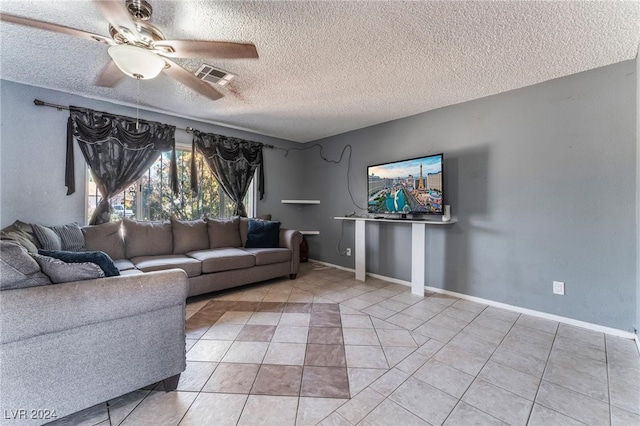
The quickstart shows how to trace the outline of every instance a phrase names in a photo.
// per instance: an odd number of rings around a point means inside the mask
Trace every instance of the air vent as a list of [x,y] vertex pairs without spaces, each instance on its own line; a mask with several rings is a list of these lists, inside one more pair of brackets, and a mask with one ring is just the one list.
[[209,83],[216,84],[221,86],[225,86],[236,76],[223,70],[218,69],[206,64],[202,64],[200,68],[195,75],[199,78]]

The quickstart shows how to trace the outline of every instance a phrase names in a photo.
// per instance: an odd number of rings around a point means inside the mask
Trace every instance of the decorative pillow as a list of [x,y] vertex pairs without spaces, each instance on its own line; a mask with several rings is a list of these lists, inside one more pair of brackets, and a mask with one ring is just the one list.
[[126,258],[131,259],[135,257],[142,256],[165,255],[173,253],[173,245],[172,228],[170,222],[137,222],[124,218],[123,225]]
[[249,219],[247,240],[245,246],[247,248],[275,248],[279,247],[280,222],[267,221],[256,219]]
[[62,250],[67,251],[81,251],[85,249],[85,240],[84,235],[80,227],[76,222],[63,225],[49,227],[61,238]]
[[0,239],[16,241],[30,252],[36,253],[39,245],[39,243],[36,238],[31,225],[17,220],[11,225],[0,230]]
[[103,251],[113,260],[125,259],[124,243],[121,231],[121,221],[116,222],[108,223],[97,225],[86,226],[82,228],[85,240],[86,250],[93,251]]
[[241,247],[242,245],[239,228],[240,220],[239,216],[231,219],[206,219],[208,227],[209,241],[209,247],[212,248],[237,247]]
[[42,272],[40,267],[36,261],[32,258],[24,247],[12,241],[4,240],[0,242],[0,290],[5,290],[30,287],[51,284],[51,280]]
[[36,224],[32,224],[32,226],[34,233],[40,244],[43,249],[50,250],[62,250],[62,241],[59,235],[51,229],[45,226],[40,225]]
[[115,276],[119,276],[120,274],[112,259],[105,253],[101,251],[87,251],[83,252],[63,251],[50,251],[41,249],[37,252],[39,254],[57,259],[67,263],[84,263],[89,262],[94,263],[100,267],[104,273],[106,277]]
[[209,240],[207,223],[203,220],[183,221],[171,218],[173,237],[173,254],[183,254],[192,251],[208,249],[209,247]]
[[31,254],[42,270],[51,280],[54,284],[76,281],[92,279],[104,277],[104,273],[100,267],[94,263],[66,263],[54,258],[37,254]]

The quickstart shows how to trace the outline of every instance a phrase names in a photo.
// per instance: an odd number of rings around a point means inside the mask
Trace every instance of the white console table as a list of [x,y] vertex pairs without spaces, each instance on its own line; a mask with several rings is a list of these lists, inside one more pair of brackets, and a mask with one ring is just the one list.
[[411,284],[412,294],[424,296],[425,278],[425,256],[426,252],[425,245],[426,226],[442,226],[454,224],[457,221],[453,219],[447,222],[431,220],[412,220],[410,219],[404,220],[363,218],[359,217],[333,217],[337,220],[348,220],[355,221],[355,278],[361,281],[365,281],[366,270],[365,225],[367,221],[374,222],[384,222],[402,225],[411,224],[412,228],[412,241]]

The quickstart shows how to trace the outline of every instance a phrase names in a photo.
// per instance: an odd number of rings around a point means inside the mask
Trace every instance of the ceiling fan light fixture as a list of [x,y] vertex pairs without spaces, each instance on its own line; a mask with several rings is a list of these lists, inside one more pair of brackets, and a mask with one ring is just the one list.
[[152,79],[159,75],[159,74],[165,66],[165,60],[153,52],[143,48],[131,45],[123,44],[112,46],[107,51],[119,69],[128,76],[138,79]]

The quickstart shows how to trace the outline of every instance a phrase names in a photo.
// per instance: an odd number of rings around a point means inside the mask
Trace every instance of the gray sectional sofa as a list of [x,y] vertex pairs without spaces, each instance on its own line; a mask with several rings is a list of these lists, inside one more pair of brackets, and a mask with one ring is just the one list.
[[188,296],[192,296],[284,276],[296,277],[299,269],[299,253],[302,236],[300,232],[281,228],[277,247],[261,248],[245,248],[248,237],[249,219],[237,217],[228,220],[212,219],[190,221],[140,222],[125,219],[121,222],[83,227],[87,250],[99,250],[109,254],[123,275],[178,268],[187,272],[189,287]]
[[248,235],[248,218],[234,218],[230,220],[173,221],[158,223],[125,221],[81,228],[86,251],[105,251],[113,259],[120,272],[120,276],[52,284],[30,253],[39,248],[29,225],[18,222],[2,233],[0,264],[0,382],[0,425],[38,425],[62,417],[162,380],[166,390],[174,390],[185,367],[185,301],[186,297],[283,276],[295,278],[299,267],[299,251],[302,235],[297,231],[280,229],[278,247],[244,248]]

